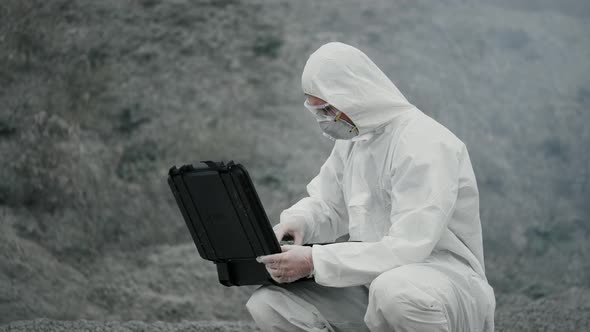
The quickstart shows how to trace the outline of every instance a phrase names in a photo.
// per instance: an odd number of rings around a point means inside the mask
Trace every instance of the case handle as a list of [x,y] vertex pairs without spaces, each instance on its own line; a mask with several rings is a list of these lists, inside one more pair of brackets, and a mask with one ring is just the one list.
[[215,170],[220,171],[224,171],[234,166],[235,165],[233,160],[230,161],[226,164],[224,164],[221,160],[220,162],[216,162],[209,160],[205,161],[200,161],[203,163],[204,163],[209,167]]

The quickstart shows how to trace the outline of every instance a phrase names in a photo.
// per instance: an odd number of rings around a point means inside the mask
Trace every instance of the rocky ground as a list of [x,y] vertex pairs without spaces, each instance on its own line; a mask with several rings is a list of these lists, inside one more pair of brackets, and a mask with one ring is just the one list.
[[0,327],[0,331],[13,332],[56,332],[69,331],[92,332],[179,332],[240,332],[259,331],[252,323],[248,322],[216,321],[217,322],[191,322],[185,321],[178,323],[155,322],[149,323],[139,321],[117,322],[89,321],[85,320],[71,321],[57,321],[45,319],[35,319],[37,320],[15,322],[6,326]]
[[497,294],[496,326],[498,331],[578,331],[590,329],[590,206],[586,203],[590,193],[590,61],[590,6],[584,0],[481,0],[312,1],[164,0],[4,0],[0,2],[0,258],[0,331],[233,331],[254,329],[243,304],[255,287],[225,288],[218,284],[213,264],[199,259],[165,181],[169,166],[203,160],[237,160],[248,168],[271,220],[276,221],[281,210],[297,201],[331,149],[331,142],[323,138],[313,118],[303,109],[299,78],[307,56],[323,43],[336,40],[355,45],[367,53],[413,103],[456,133],[467,145],[479,183],[487,275]]

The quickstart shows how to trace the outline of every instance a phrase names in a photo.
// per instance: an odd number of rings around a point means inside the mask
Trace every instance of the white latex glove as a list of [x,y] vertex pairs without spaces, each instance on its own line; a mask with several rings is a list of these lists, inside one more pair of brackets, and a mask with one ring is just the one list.
[[299,217],[290,217],[287,221],[283,221],[273,227],[273,230],[279,242],[280,242],[285,235],[290,235],[293,237],[295,245],[299,245],[303,244],[304,236],[306,230],[307,224],[303,218]]
[[304,277],[310,277],[314,270],[312,256],[312,247],[296,245],[284,245],[281,247],[282,253],[257,257],[257,261],[264,264],[272,279],[280,283],[289,283]]

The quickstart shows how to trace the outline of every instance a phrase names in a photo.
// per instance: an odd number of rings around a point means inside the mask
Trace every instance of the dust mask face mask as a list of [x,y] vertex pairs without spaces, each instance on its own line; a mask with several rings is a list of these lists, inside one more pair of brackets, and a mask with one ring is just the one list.
[[337,110],[331,105],[328,103],[320,105],[310,105],[306,99],[304,106],[315,116],[318,123],[323,132],[323,135],[333,140],[340,139],[350,139],[358,135],[359,132],[357,127],[349,123],[341,118],[342,112]]

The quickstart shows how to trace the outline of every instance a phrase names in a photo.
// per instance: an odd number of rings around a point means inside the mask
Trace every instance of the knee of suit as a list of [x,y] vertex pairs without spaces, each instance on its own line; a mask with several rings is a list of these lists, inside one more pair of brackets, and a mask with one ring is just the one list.
[[415,323],[422,320],[442,323],[446,323],[447,320],[444,307],[439,301],[426,290],[416,286],[402,274],[393,272],[394,273],[385,273],[376,278],[371,284],[369,292],[369,310],[373,310],[377,315],[382,316],[387,321],[404,326],[408,323]]
[[263,286],[254,291],[254,293],[250,297],[246,304],[247,309],[254,318],[261,317],[259,318],[267,317],[275,312],[272,304],[277,296],[281,296],[281,293],[274,290],[272,286]]

